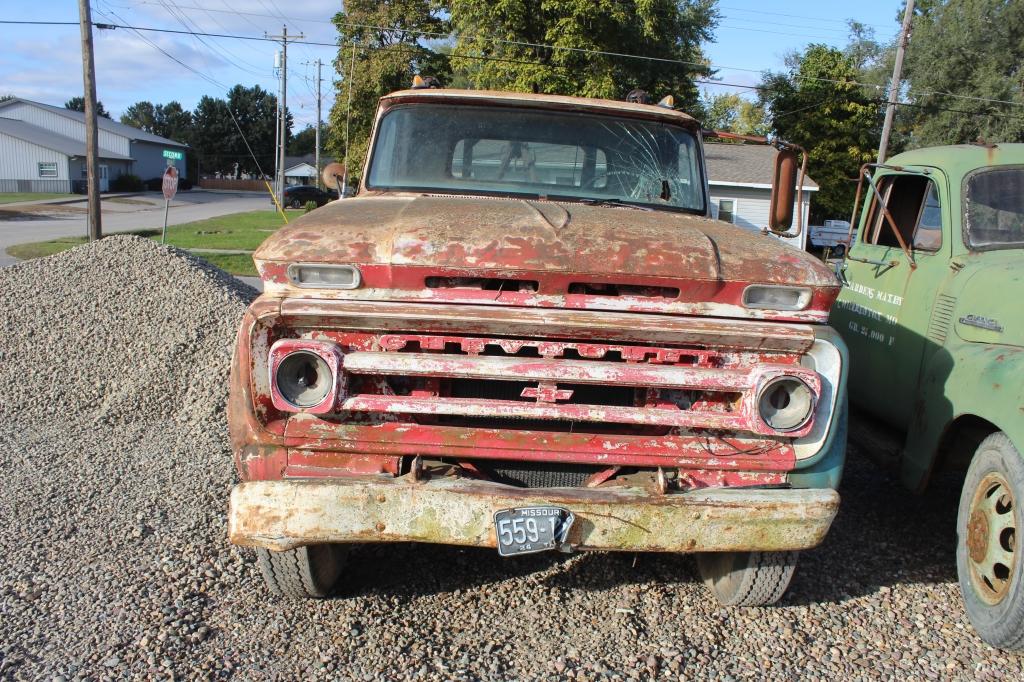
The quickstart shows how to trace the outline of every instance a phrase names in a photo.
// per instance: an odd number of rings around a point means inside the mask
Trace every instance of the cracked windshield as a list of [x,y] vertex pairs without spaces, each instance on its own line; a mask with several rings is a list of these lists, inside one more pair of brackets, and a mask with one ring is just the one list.
[[433,192],[508,195],[615,204],[703,213],[705,204],[698,150],[693,134],[682,127],[657,122],[569,112],[434,105],[395,108],[382,119],[368,177],[368,188]]

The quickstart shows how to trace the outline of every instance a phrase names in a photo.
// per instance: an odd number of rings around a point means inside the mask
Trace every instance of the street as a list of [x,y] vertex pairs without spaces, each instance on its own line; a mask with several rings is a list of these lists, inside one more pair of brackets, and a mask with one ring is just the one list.
[[[0,219],[0,267],[11,265],[19,261],[5,253],[8,247],[18,244],[86,234],[86,203],[83,196],[82,201],[69,204],[53,204],[54,210],[51,214],[40,213],[41,204],[7,204],[0,209],[0,217],[4,217],[30,205],[34,211],[16,219]],[[264,193],[223,193],[197,190],[178,193],[171,203],[168,220],[169,226],[241,212],[267,209],[271,207],[269,198]],[[163,224],[163,199],[158,193],[150,192],[129,197],[104,199],[102,225],[104,234],[129,231],[144,228],[160,228]]]

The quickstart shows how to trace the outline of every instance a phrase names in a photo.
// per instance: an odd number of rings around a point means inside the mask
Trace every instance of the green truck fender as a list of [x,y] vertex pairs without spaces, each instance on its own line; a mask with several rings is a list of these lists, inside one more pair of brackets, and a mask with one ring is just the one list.
[[912,420],[908,431],[900,473],[903,482],[910,490],[923,491],[943,446],[965,419],[973,417],[987,421],[1007,435],[1019,451],[1024,452],[1024,373],[1024,348],[999,344],[963,343],[940,348],[931,357],[923,369]]
[[848,414],[847,381],[849,369],[849,353],[843,338],[830,326],[815,327],[815,337],[834,345],[838,350],[841,360],[841,366],[836,390],[837,394],[836,405],[830,428],[820,451],[801,464],[799,469],[792,471],[788,477],[790,485],[795,488],[826,488],[837,489],[840,483],[846,455],[848,432]]

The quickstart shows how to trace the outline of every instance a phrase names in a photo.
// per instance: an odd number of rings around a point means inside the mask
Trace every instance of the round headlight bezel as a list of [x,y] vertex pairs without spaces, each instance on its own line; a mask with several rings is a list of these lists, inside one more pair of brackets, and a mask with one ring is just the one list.
[[765,382],[757,396],[757,409],[759,418],[768,428],[780,433],[789,433],[801,430],[812,419],[816,405],[816,395],[811,386],[801,378],[793,375],[780,375],[772,378]]
[[[291,406],[300,410],[306,410],[314,408],[321,404],[330,396],[335,380],[334,374],[326,360],[320,355],[311,350],[295,350],[283,357],[277,366],[273,378],[276,387],[282,398]],[[311,372],[313,377],[310,383]]]

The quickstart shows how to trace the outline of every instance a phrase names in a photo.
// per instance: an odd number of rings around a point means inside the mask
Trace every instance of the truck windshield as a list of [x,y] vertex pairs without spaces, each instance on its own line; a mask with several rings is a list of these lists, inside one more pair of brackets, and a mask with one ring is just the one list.
[[653,121],[560,111],[459,105],[418,104],[393,108],[382,118],[366,180],[369,189],[406,190],[443,193],[529,196],[555,199],[609,202],[704,214],[705,200],[699,150],[694,135],[684,127]]
[[966,203],[967,235],[971,247],[982,249],[989,248],[1024,247],[1024,168],[1005,168],[984,170],[971,175],[967,178],[965,195]]

